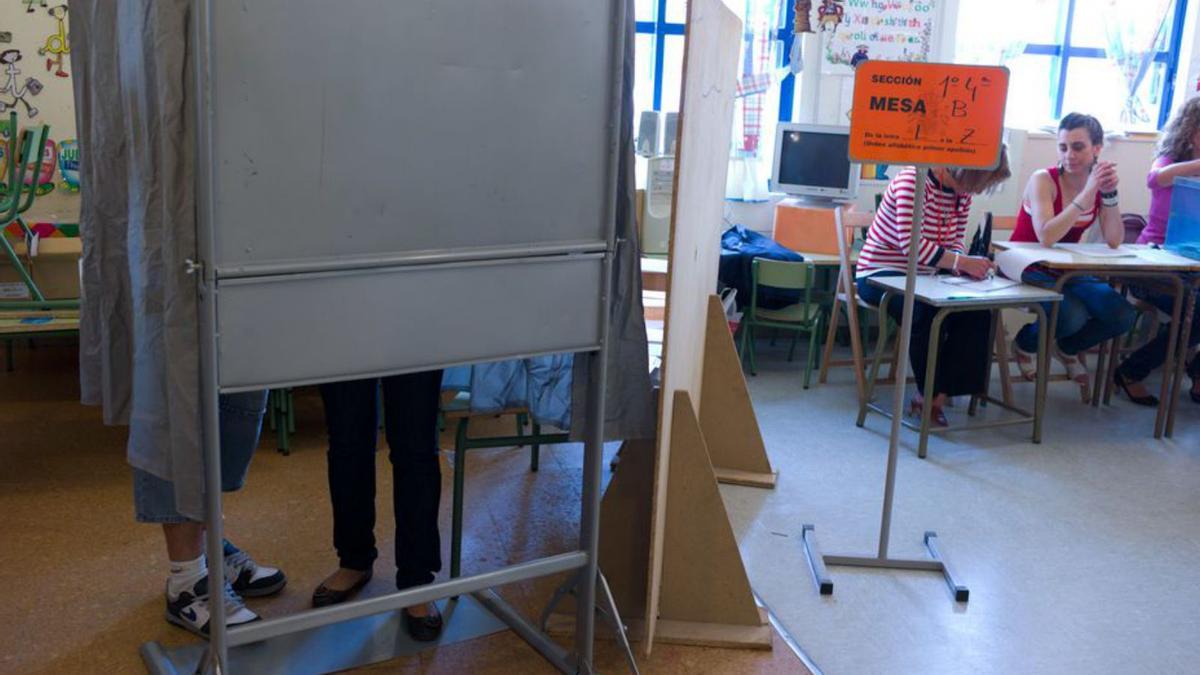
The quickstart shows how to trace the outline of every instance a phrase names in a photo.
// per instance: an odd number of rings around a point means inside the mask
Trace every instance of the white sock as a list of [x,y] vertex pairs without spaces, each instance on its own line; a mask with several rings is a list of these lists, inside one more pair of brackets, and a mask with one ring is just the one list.
[[197,582],[207,575],[206,555],[202,554],[198,558],[188,561],[171,561],[167,587],[167,593],[170,598],[176,598],[184,591],[190,591]]

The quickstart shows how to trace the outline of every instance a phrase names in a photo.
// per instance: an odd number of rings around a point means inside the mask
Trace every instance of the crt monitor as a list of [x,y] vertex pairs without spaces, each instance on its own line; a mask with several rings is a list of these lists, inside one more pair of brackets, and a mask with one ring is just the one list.
[[848,160],[849,127],[788,123],[781,123],[777,129],[771,185],[774,191],[796,195],[836,200],[852,200],[857,196],[859,167]]

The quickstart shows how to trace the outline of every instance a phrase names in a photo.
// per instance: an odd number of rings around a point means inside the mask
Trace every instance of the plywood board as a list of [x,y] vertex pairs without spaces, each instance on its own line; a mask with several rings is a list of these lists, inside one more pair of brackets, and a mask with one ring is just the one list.
[[[673,401],[676,446],[669,469],[661,602],[659,611],[649,614],[645,611],[651,494],[653,470],[653,446],[644,442],[628,442],[622,447],[615,475],[602,501],[600,567],[607,578],[623,622],[629,626],[631,639],[646,640],[647,616],[658,618],[655,639],[670,643],[725,647],[771,649],[771,628],[753,595],[733,530],[728,520],[694,408],[686,392],[677,392]],[[560,634],[574,630],[572,603],[564,602],[549,625],[552,632]]]
[[715,295],[709,295],[699,418],[710,459],[719,482],[774,488],[777,477],[768,457],[746,382],[720,299]]
[[[707,296],[715,290],[718,264],[717,244],[723,218],[723,200],[728,162],[728,139],[731,133],[736,70],[742,29],[740,20],[719,0],[693,0],[688,7],[676,173],[671,227],[662,392],[686,391],[694,402],[700,395]],[[655,476],[647,600],[649,625],[646,643],[647,652],[652,644],[663,573],[663,547],[667,509],[667,471],[671,457],[672,406],[666,396],[660,397],[658,449]]]
[[693,623],[759,627],[761,621],[737,543],[708,457],[705,441],[689,395],[683,391],[676,391],[673,397],[674,450],[670,462],[660,601],[656,618]]

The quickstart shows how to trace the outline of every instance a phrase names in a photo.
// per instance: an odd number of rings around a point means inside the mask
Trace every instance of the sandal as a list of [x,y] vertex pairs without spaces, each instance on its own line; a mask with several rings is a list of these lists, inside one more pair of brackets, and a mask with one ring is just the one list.
[[1083,361],[1081,355],[1067,355],[1057,348],[1054,355],[1066,369],[1068,377],[1078,385],[1080,389],[1081,398],[1084,403],[1089,402],[1090,376],[1086,365]]
[[[943,409],[938,406],[934,406],[931,411],[931,416],[930,421],[932,426],[939,427],[948,427],[949,425]],[[915,397],[910,400],[907,413],[911,417],[920,421],[923,411],[923,400]]]
[[1149,394],[1141,396],[1136,396],[1130,392],[1129,386],[1138,383],[1130,380],[1119,369],[1114,372],[1114,382],[1134,404],[1149,407],[1157,407],[1160,401],[1156,396]]
[[1037,357],[1035,353],[1026,352],[1020,348],[1015,337],[1012,343],[1012,352],[1022,378],[1028,381],[1035,381],[1037,373],[1036,364]]

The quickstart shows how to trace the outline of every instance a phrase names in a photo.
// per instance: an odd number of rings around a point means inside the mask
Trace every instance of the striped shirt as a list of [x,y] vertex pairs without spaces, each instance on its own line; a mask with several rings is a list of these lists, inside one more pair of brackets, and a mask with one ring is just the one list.
[[[865,277],[884,270],[906,270],[910,244],[916,182],[916,168],[904,168],[889,184],[869,229],[857,263],[856,277]],[[945,252],[963,253],[966,229],[971,203],[971,195],[960,195],[937,182],[930,173],[925,188],[924,222],[918,249],[918,272],[932,273]]]

